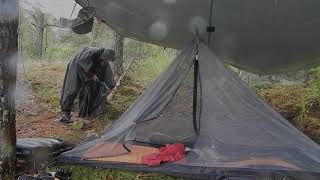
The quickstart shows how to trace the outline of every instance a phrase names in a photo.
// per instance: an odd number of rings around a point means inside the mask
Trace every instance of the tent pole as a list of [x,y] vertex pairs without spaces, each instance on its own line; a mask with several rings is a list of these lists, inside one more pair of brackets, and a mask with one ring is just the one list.
[[197,112],[198,92],[198,88],[199,70],[199,49],[199,41],[198,32],[197,30],[196,37],[196,54],[194,62],[194,81],[193,98],[193,126],[195,131],[198,136],[199,134],[199,129],[197,119]]
[[215,27],[213,25],[212,21],[213,5],[213,0],[211,0],[210,8],[209,19],[209,26],[207,27],[208,37],[208,45],[210,48],[211,39],[211,35],[214,31],[215,33]]

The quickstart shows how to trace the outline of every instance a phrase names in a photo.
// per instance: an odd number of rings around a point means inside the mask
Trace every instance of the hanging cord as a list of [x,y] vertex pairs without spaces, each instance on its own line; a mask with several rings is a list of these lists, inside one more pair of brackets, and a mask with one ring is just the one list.
[[209,26],[207,27],[208,37],[208,46],[210,46],[211,38],[212,31],[213,32],[215,32],[215,28],[216,27],[212,26],[212,20],[213,6],[213,0],[211,0],[210,10],[209,19]]
[[196,55],[194,63],[194,81],[193,98],[193,126],[195,131],[198,136],[199,134],[199,130],[197,118],[197,112],[198,92],[198,88],[199,70],[199,61],[198,63],[199,57],[199,41],[198,28],[196,31]]
[[71,13],[69,19],[71,19],[75,10],[77,2],[76,1],[74,5]]

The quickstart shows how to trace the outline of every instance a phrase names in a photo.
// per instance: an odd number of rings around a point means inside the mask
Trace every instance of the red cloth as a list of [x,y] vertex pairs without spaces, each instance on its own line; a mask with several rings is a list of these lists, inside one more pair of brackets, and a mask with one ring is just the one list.
[[143,156],[142,159],[142,163],[148,165],[153,166],[160,165],[162,161],[163,162],[171,162],[180,160],[184,158],[185,156],[185,148],[184,144],[180,143],[175,143],[177,144],[168,144],[164,147],[160,148],[159,153],[155,153],[148,155]]

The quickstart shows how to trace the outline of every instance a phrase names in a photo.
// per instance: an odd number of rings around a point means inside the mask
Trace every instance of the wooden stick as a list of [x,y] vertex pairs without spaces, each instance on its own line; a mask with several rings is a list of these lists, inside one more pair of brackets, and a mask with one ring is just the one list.
[[122,79],[123,80],[127,73],[130,67],[134,60],[135,59],[131,59],[128,64],[124,70],[124,71],[120,77],[119,78],[116,84],[116,85],[111,91],[107,97],[107,100],[110,101],[111,101],[118,88],[120,87],[121,83]]

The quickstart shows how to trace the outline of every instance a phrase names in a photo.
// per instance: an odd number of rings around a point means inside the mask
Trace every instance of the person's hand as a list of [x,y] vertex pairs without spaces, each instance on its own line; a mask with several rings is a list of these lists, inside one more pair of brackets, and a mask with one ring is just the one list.
[[99,80],[99,79],[95,74],[92,79],[94,80],[92,81],[96,81],[95,82]]

